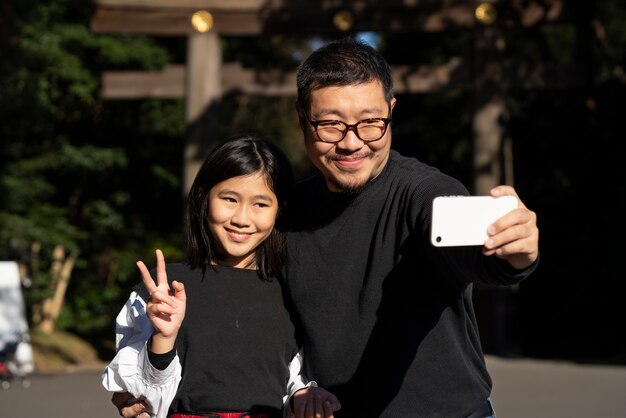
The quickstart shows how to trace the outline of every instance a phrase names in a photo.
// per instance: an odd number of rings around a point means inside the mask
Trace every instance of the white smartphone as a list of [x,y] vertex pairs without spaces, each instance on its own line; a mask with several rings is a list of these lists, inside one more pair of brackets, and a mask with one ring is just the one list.
[[496,198],[488,196],[444,196],[433,199],[431,233],[431,241],[434,246],[441,247],[478,245],[482,246],[488,237],[487,230],[489,225],[518,206],[517,199],[513,196],[504,196]]

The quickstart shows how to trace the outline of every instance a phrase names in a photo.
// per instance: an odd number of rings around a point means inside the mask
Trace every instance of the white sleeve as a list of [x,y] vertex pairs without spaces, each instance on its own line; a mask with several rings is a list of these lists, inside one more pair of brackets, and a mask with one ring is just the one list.
[[283,398],[284,410],[283,416],[286,418],[291,416],[292,412],[290,399],[295,392],[306,387],[318,387],[317,382],[308,380],[302,371],[303,361],[303,351],[302,349],[294,356],[289,365],[289,370],[290,374],[287,386],[287,393]]
[[174,397],[181,379],[182,369],[177,354],[167,368],[163,370],[159,370],[153,367],[148,358],[146,344],[153,332],[153,328],[145,312],[146,304],[136,292],[132,292],[128,300],[116,318],[116,342],[117,352],[114,358],[105,369],[102,375],[102,384],[108,390],[114,392],[129,392],[137,399],[145,401],[148,405],[148,412],[159,418],[166,418],[170,404]]

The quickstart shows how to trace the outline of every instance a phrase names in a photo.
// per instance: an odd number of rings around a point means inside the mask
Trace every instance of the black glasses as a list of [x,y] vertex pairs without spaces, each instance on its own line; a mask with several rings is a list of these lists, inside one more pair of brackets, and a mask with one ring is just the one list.
[[384,135],[389,125],[392,121],[391,117],[385,118],[370,118],[362,120],[354,124],[348,124],[339,120],[319,120],[315,121],[310,119],[306,111],[304,113],[309,123],[314,129],[319,140],[326,143],[337,143],[343,140],[347,134],[351,129],[359,139],[365,142],[372,142],[381,139]]

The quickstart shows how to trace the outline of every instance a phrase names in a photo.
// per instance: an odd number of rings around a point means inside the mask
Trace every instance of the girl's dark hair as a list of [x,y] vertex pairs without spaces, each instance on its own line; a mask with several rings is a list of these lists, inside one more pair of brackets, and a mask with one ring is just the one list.
[[250,175],[260,171],[264,174],[268,185],[277,197],[278,203],[278,211],[275,226],[266,240],[256,248],[255,261],[259,276],[267,281],[278,273],[286,257],[286,205],[293,191],[293,173],[288,159],[279,149],[268,141],[254,136],[244,135],[232,138],[214,148],[205,159],[193,183],[187,199],[186,239],[187,260],[192,268],[205,268],[211,261],[219,259],[215,240],[210,232],[208,221],[210,190],[217,184],[230,178]]
[[393,97],[393,79],[390,67],[380,52],[367,44],[352,38],[345,38],[325,45],[313,52],[299,67],[297,71],[297,94],[298,102],[305,111],[310,111],[311,97],[312,90],[332,86],[341,86],[356,85],[377,80],[381,83],[384,91],[385,99],[390,102]]

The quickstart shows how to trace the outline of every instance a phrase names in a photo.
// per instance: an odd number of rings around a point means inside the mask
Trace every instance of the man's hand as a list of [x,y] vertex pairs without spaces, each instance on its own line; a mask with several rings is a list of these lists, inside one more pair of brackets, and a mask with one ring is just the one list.
[[483,254],[488,256],[494,255],[507,261],[513,268],[521,270],[530,266],[538,257],[538,240],[539,234],[536,214],[527,208],[519,198],[515,190],[509,186],[497,186],[490,191],[491,196],[496,197],[507,195],[515,196],[518,201],[518,208],[510,212],[493,223],[488,229],[488,238],[483,248]]
[[293,395],[291,400],[292,404],[293,412],[291,416],[297,418],[334,418],[334,412],[340,410],[341,406],[338,400],[333,394],[322,388],[316,387],[308,387],[299,390]]
[[115,392],[112,397],[112,402],[118,410],[121,416],[127,418],[150,418],[150,414],[146,412],[147,406],[145,402],[137,400],[129,392]]

